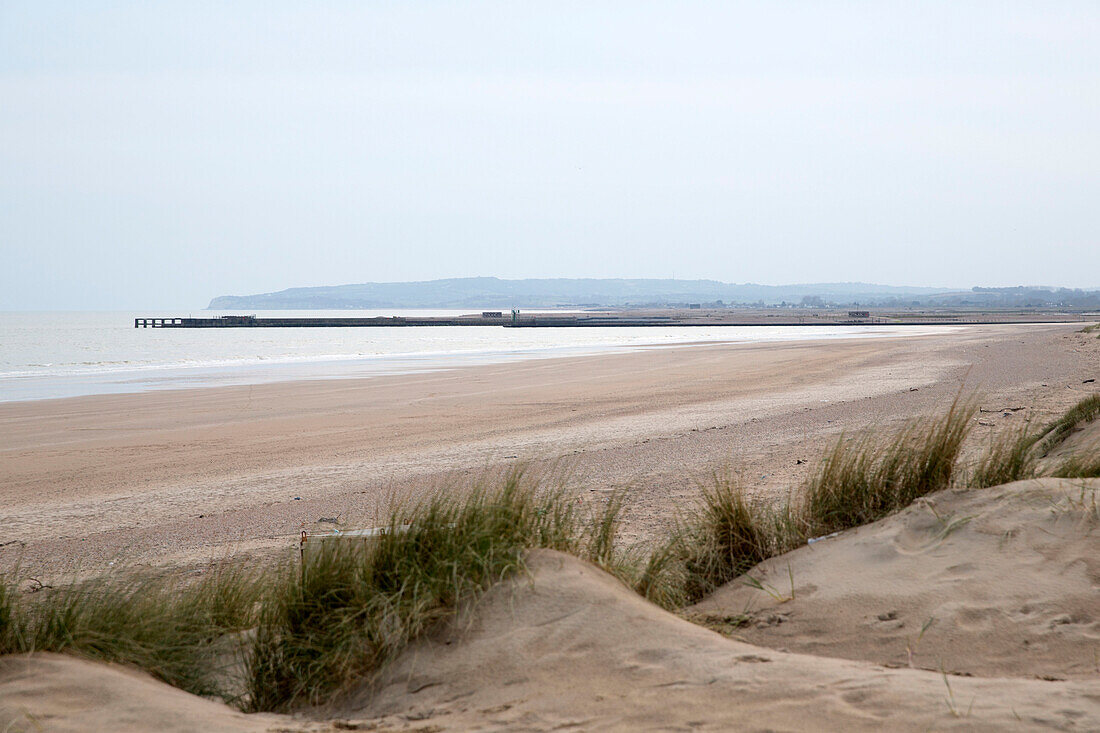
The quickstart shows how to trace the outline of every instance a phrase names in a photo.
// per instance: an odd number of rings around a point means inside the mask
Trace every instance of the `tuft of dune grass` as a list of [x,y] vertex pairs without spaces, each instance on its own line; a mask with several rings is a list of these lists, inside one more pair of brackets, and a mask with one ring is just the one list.
[[254,608],[263,586],[259,575],[238,565],[220,565],[196,582],[182,583],[179,578],[146,572],[110,576],[54,589],[44,588],[22,603],[12,586],[5,584],[0,592],[0,653],[69,652],[93,659],[136,665],[165,682],[195,694],[231,699],[232,695],[218,681],[231,663],[217,642],[226,635],[242,631],[255,623]]
[[[462,498],[440,493],[417,505],[396,508],[390,515],[386,532],[368,545],[334,541],[306,559],[300,573],[283,571],[280,583],[272,590],[259,621],[248,663],[248,710],[271,712],[324,701],[353,682],[374,675],[409,642],[452,614],[462,601],[471,599],[493,583],[522,568],[526,549],[542,547],[583,554],[581,523],[570,498],[556,491],[540,495],[516,471],[495,488],[479,488]],[[597,555],[607,552],[600,538],[594,551]]]
[[13,587],[7,582],[0,582],[0,654],[14,653],[18,651],[15,642],[15,622],[13,618],[14,608]]
[[740,576],[762,561],[790,549],[793,542],[777,530],[781,525],[771,508],[762,503],[751,501],[729,475],[716,474],[709,485],[702,487],[700,499],[694,510],[681,524],[675,536],[675,551],[683,568],[683,600],[688,603],[698,601],[722,585]]
[[1100,393],[1093,393],[1081,400],[1043,430],[1041,436],[1042,443],[1040,449],[1044,456],[1065,441],[1076,428],[1085,423],[1093,420],[1100,416]]
[[591,520],[586,552],[586,559],[604,568],[612,569],[625,560],[618,555],[616,543],[618,530],[626,496],[625,491],[619,490],[612,493],[602,511],[594,514]]
[[1087,451],[1070,456],[1055,468],[1051,475],[1063,478],[1100,478],[1100,445],[1094,445]]
[[1033,449],[1040,437],[1032,432],[1028,424],[1024,423],[1018,429],[1007,431],[991,443],[979,460],[968,485],[973,488],[984,488],[1034,477],[1036,473],[1036,457]]
[[805,538],[793,517],[789,503],[777,508],[762,501],[751,499],[728,472],[713,474],[709,482],[701,486],[698,499],[679,520],[669,537],[636,557],[633,567],[627,566],[620,576],[642,596],[666,609],[673,610],[697,602],[721,586],[742,575],[760,562],[799,546]]
[[820,469],[805,486],[801,518],[808,532],[814,534],[827,534],[872,522],[906,506],[917,498],[948,487],[953,478],[962,446],[970,430],[976,404],[956,399],[944,416],[936,420],[922,420],[911,424],[885,441],[873,435],[856,438],[841,436],[826,454]]

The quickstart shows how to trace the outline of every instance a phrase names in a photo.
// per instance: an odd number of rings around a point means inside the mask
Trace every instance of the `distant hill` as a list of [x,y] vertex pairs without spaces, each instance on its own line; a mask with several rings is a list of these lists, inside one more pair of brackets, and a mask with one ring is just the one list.
[[710,280],[642,279],[572,279],[566,278],[507,280],[493,277],[475,277],[399,283],[370,283],[288,289],[272,293],[215,297],[207,308],[221,310],[436,308],[520,308],[570,306],[654,306],[704,303],[777,305],[784,302],[798,304],[805,298],[840,304],[907,304],[914,299],[924,300],[931,296],[960,292],[941,288],[900,287],[858,283],[821,283],[774,286],[753,284],[733,284]]
[[1018,286],[993,288],[975,287],[968,291],[936,294],[927,298],[927,304],[935,306],[969,306],[1018,308],[1037,307],[1100,308],[1100,290],[1089,290],[1047,287],[1033,287]]

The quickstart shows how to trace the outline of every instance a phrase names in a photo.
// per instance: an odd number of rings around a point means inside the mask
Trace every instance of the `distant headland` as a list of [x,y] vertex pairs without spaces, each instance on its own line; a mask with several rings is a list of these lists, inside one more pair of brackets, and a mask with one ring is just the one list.
[[220,296],[211,300],[208,309],[297,310],[320,309],[447,308],[662,307],[682,307],[699,303],[706,307],[773,306],[981,307],[1046,308],[1057,307],[1100,308],[1100,291],[1047,287],[1009,287],[961,289],[895,286],[861,283],[817,283],[784,285],[734,284],[711,280],[559,278],[510,280],[493,277],[471,277],[412,282],[387,282],[292,288],[270,293]]

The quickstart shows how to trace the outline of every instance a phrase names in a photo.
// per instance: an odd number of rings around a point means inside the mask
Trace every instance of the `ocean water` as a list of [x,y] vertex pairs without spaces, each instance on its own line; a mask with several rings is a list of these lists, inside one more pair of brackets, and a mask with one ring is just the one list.
[[[0,402],[60,398],[88,395],[313,379],[352,378],[452,368],[465,365],[530,359],[588,355],[697,342],[737,342],[896,336],[952,330],[948,327],[837,326],[833,327],[646,327],[511,329],[497,327],[134,329],[135,316],[219,316],[223,312],[198,311],[191,314],[174,312],[0,312]],[[387,310],[383,311],[293,311],[258,312],[256,316],[317,316],[362,317],[401,315],[458,316],[472,311]]]

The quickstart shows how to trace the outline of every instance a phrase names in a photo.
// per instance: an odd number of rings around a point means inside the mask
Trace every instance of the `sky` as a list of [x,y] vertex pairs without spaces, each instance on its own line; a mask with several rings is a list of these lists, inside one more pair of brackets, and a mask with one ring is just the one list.
[[1100,286],[1100,2],[598,2],[444,2],[14,2],[0,0],[0,310],[201,308],[215,295],[265,292],[300,286],[463,277],[671,277],[774,284],[847,281],[951,287],[1018,285]]

